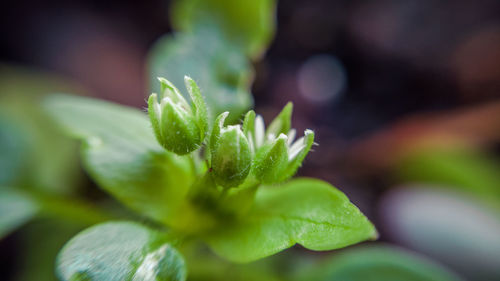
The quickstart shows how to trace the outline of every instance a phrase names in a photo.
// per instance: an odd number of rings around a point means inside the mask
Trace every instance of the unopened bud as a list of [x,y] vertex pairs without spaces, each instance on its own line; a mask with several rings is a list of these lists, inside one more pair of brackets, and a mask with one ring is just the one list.
[[218,117],[215,123],[210,140],[211,164],[214,179],[217,184],[226,188],[235,187],[241,184],[245,179],[249,173],[252,161],[252,155],[249,144],[239,125],[223,127],[224,121],[229,112],[225,112]]
[[207,115],[206,106],[199,90],[194,81],[190,77],[185,78],[186,85],[194,103],[190,106],[175,86],[165,79],[159,78],[162,85],[162,89],[163,95],[159,103],[157,94],[153,94],[149,97],[148,104],[148,110],[152,126],[156,137],[159,143],[166,149],[180,155],[186,154],[199,148],[205,137],[207,125]]

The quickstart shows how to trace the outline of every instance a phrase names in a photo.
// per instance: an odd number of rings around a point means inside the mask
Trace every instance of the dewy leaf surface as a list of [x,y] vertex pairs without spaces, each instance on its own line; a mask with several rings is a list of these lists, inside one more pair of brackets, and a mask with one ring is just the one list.
[[90,174],[100,186],[128,206],[159,221],[166,222],[172,217],[172,213],[182,201],[192,180],[188,159],[168,152],[162,148],[156,141],[146,114],[138,110],[88,98],[59,95],[55,95],[47,99],[45,105],[58,122],[62,124],[70,134],[84,140],[84,145],[82,151],[85,167]]
[[137,281],[181,281],[186,279],[186,271],[184,259],[172,245],[166,243],[166,239],[153,230],[132,222],[112,222],[98,225],[85,230],[69,241],[59,254],[57,262],[57,272],[60,279],[65,281],[76,280],[107,281],[120,281],[124,280]]
[[244,53],[253,58],[260,56],[266,48],[270,41],[274,33],[275,27],[275,0],[270,0],[177,0],[173,2],[172,16],[173,26],[182,31],[189,31],[206,25],[211,24],[223,32],[226,38],[230,40],[231,45],[236,46]]
[[377,235],[375,228],[361,212],[348,199],[344,194],[327,183],[319,180],[302,178],[291,181],[281,186],[263,187],[258,191],[254,205],[248,216],[230,225],[206,238],[206,240],[216,253],[223,257],[236,262],[248,262],[274,254],[297,243],[311,250],[330,250],[344,247],[368,239],[374,239]]

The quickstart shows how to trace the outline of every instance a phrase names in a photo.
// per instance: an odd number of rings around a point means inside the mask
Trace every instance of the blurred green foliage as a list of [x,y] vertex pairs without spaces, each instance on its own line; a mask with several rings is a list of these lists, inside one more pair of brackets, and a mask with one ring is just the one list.
[[244,54],[253,59],[257,58],[262,55],[274,35],[275,25],[275,0],[242,0],[238,1],[216,0],[175,0],[172,7],[171,14],[173,26],[178,30],[186,32],[192,32],[208,24],[214,25],[216,29],[222,31],[224,38],[228,43],[237,48]]
[[315,265],[300,274],[296,280],[303,281],[311,280],[322,281],[334,281],[338,280],[347,281],[436,281],[461,281],[461,278],[437,264],[418,255],[396,247],[386,246],[381,245],[365,247],[350,250],[346,250],[323,261],[319,265]]
[[24,69],[2,66],[0,72],[0,152],[2,156],[0,163],[0,185],[7,185],[32,189],[37,189],[60,194],[68,194],[77,188],[80,178],[80,172],[79,165],[75,160],[78,154],[77,145],[75,141],[66,138],[58,131],[45,113],[39,107],[40,101],[44,95],[55,91],[72,89],[68,84],[52,76],[34,72],[29,72]]
[[15,280],[55,280],[53,264],[59,248],[67,239],[86,226],[105,220],[109,217],[82,200],[77,198],[77,194],[81,188],[82,174],[78,160],[78,143],[65,137],[56,127],[40,106],[41,98],[54,91],[70,91],[79,92],[75,87],[53,76],[17,67],[2,65],[0,70],[0,239],[26,224],[19,234],[22,248],[19,254],[19,271],[14,273]]
[[290,247],[297,243],[314,250],[331,250],[376,237],[375,228],[345,195],[327,183],[312,179],[295,179],[276,187],[263,187],[255,194],[257,184],[250,182],[232,190],[224,197],[220,196],[214,183],[200,173],[207,169],[196,169],[205,162],[189,164],[196,159],[189,155],[180,156],[164,150],[156,141],[146,115],[137,110],[101,101],[81,97],[54,95],[46,99],[46,108],[71,136],[84,139],[82,154],[86,169],[101,187],[123,203],[141,214],[167,226],[181,236],[188,236],[206,241],[211,248],[221,256],[235,262],[248,262],[268,256]]
[[421,150],[409,155],[398,165],[397,174],[400,179],[407,181],[437,185],[457,190],[476,197],[496,208],[500,208],[500,163],[485,152],[476,149],[454,148],[448,149],[435,149]]
[[160,39],[152,49],[149,59],[149,67],[152,92],[161,92],[156,82],[156,77],[166,77],[175,85],[182,85],[184,76],[188,75],[197,82],[204,94],[212,118],[225,111],[231,111],[230,121],[234,122],[252,105],[252,99],[250,91],[253,75],[252,61],[259,58],[269,43],[274,32],[275,27],[274,12],[276,3],[272,0],[250,0],[238,1],[216,0],[205,1],[189,0],[181,0],[173,2],[172,13],[172,22],[177,31]]

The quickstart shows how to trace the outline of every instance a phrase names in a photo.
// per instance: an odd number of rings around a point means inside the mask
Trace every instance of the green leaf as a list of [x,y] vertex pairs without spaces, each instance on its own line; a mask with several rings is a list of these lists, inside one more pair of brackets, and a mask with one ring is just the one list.
[[359,248],[341,253],[337,256],[334,256],[315,268],[310,269],[303,273],[297,280],[307,280],[328,281],[332,280],[353,281],[377,281],[381,280],[388,281],[458,281],[462,279],[445,268],[425,258],[405,250],[394,247],[384,246],[375,246],[377,247]]
[[139,281],[178,281],[186,279],[186,273],[185,262],[177,250],[167,243],[166,237],[151,229],[132,222],[111,222],[92,227],[81,232],[67,243],[59,254],[57,261],[57,272],[61,280],[119,281],[124,280]]
[[[252,81],[253,72],[250,64],[245,56],[231,45],[224,41],[216,31],[208,27],[191,34],[178,33],[161,38],[154,46],[149,57],[150,83],[153,92],[161,92],[160,86],[157,82],[157,77],[164,77],[175,85],[183,85],[185,75],[189,75],[194,80],[201,90],[208,106],[208,114],[212,118],[225,111],[230,111],[234,122],[252,105],[252,98],[250,92],[250,85]],[[189,98],[185,93],[185,99]]]
[[235,262],[248,262],[274,254],[297,243],[311,250],[330,250],[344,247],[368,239],[374,239],[378,236],[375,228],[368,220],[348,199],[344,194],[327,183],[319,180],[303,178],[293,180],[281,186],[271,187],[263,187],[257,192],[254,205],[247,216],[238,221],[224,227],[206,238],[207,242],[217,254]]
[[0,187],[0,239],[2,238],[34,217],[38,211],[38,206],[34,200],[28,195],[23,192],[4,187]]
[[275,0],[241,0],[237,1],[227,0],[178,0],[173,3],[171,18],[175,28],[182,31],[192,31],[203,26],[212,25],[216,28],[222,31],[225,37],[231,44],[240,48],[242,52],[253,58],[259,57],[270,42],[275,30]]
[[163,149],[156,141],[146,114],[138,110],[88,98],[59,95],[55,95],[48,98],[45,102],[46,107],[58,122],[71,134],[76,137],[84,140],[82,151],[83,160],[86,169],[102,188],[114,196],[126,205],[159,221],[166,222],[173,217],[173,213],[182,202],[193,179],[188,158],[178,156]]

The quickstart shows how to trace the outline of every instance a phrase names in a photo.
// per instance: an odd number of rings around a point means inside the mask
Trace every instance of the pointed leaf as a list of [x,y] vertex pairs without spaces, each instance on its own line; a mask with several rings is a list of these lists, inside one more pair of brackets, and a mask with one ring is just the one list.
[[290,247],[297,243],[310,250],[330,250],[345,247],[369,239],[377,238],[377,233],[374,227],[368,220],[348,199],[344,194],[327,183],[319,180],[303,178],[290,181],[282,186],[274,187],[261,187],[257,193],[254,205],[246,217],[205,238],[207,242],[217,254],[234,262],[248,262],[271,255]]
[[89,228],[81,232],[67,243],[59,254],[57,262],[57,272],[60,279],[66,281],[81,280],[102,281],[100,280],[113,281],[129,280],[134,281],[181,281],[186,279],[186,270],[183,258],[176,249],[169,244],[166,238],[156,231],[132,222],[110,222]]

